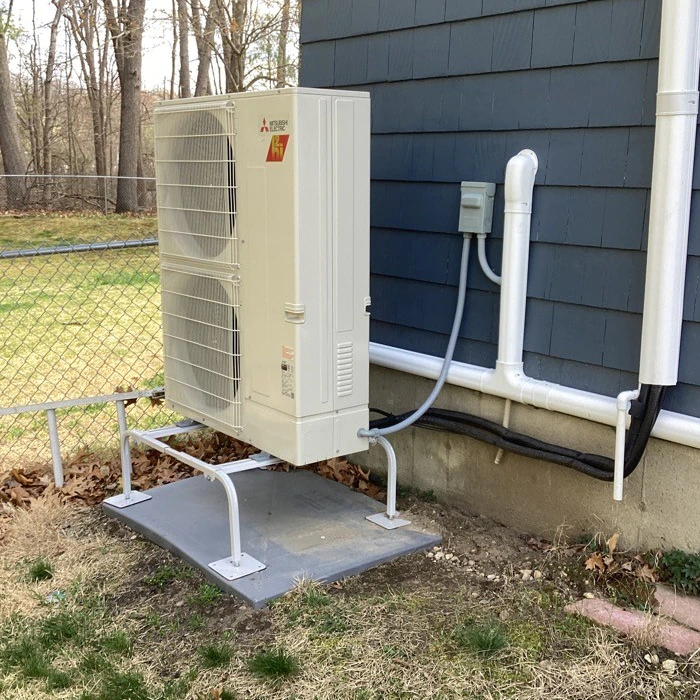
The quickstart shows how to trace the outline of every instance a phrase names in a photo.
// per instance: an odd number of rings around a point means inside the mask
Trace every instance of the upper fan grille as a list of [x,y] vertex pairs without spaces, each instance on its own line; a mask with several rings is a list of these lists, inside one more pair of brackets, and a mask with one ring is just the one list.
[[155,111],[155,126],[157,193],[161,252],[207,262],[212,261],[233,264],[238,264],[236,226],[235,156],[234,148],[235,120],[233,108],[226,104],[214,107],[210,104],[199,107],[185,106],[177,110]]
[[166,374],[166,396],[181,406],[235,428],[241,428],[240,365],[240,343],[238,318],[238,283],[228,276],[164,266],[162,271],[163,327]]

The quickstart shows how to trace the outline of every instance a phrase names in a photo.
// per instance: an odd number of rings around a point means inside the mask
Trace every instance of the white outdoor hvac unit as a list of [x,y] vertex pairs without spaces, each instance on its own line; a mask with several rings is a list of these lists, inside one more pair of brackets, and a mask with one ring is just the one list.
[[155,110],[156,172],[161,261],[166,402],[177,412],[299,466],[368,448],[368,439],[358,437],[358,429],[368,427],[369,261],[369,171],[370,105],[368,94],[295,88],[272,91],[179,100],[158,104]]

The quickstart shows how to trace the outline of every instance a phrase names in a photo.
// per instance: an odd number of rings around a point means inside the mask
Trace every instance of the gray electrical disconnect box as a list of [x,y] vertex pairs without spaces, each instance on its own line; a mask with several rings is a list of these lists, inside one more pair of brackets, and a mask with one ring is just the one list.
[[487,234],[491,232],[495,191],[496,187],[495,183],[475,182],[461,182],[461,193],[459,223],[459,231],[464,233]]

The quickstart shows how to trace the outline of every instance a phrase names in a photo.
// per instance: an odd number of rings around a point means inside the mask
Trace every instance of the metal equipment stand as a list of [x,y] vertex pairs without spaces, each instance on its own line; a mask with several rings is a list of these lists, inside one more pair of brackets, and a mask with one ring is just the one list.
[[375,515],[367,516],[366,519],[376,524],[385,529],[390,530],[396,529],[410,524],[410,521],[400,518],[396,509],[397,473],[397,464],[395,452],[391,444],[384,436],[370,437],[370,444],[378,444],[384,449],[387,456],[388,463],[387,470],[387,506],[386,513],[380,513]]
[[282,461],[265,453],[260,453],[249,458],[219,465],[213,465],[179,451],[162,442],[163,438],[186,433],[207,427],[196,422],[186,421],[179,425],[146,431],[128,430],[123,402],[117,402],[120,431],[123,493],[105,500],[105,503],[117,508],[125,508],[144,501],[151,500],[151,496],[131,490],[131,440],[163,453],[202,472],[207,480],[220,482],[224,488],[228,501],[231,556],[211,563],[208,566],[228,581],[232,581],[265,569],[266,565],[241,551],[239,507],[236,489],[227,475],[244,471],[263,468],[278,464]]

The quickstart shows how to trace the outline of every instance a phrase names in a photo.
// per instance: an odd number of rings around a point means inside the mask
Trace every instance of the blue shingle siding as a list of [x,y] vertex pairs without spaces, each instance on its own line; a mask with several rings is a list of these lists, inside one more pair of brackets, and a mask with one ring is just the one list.
[[[636,385],[644,292],[645,256],[654,138],[655,99],[661,0],[304,0],[302,16],[301,85],[364,89],[372,93],[372,337],[375,341],[440,356],[444,351],[456,299],[461,239],[456,233],[460,180],[487,180],[502,186],[507,159],[526,146],[536,151],[540,162],[534,199],[524,360],[531,376],[611,395]],[[700,159],[696,165],[691,219],[680,384],[668,393],[668,408],[700,416],[700,274]],[[470,267],[470,290],[456,358],[488,367],[496,360],[499,289],[482,275],[474,254]],[[503,192],[497,188],[493,233],[486,245],[493,268],[500,270]]]

